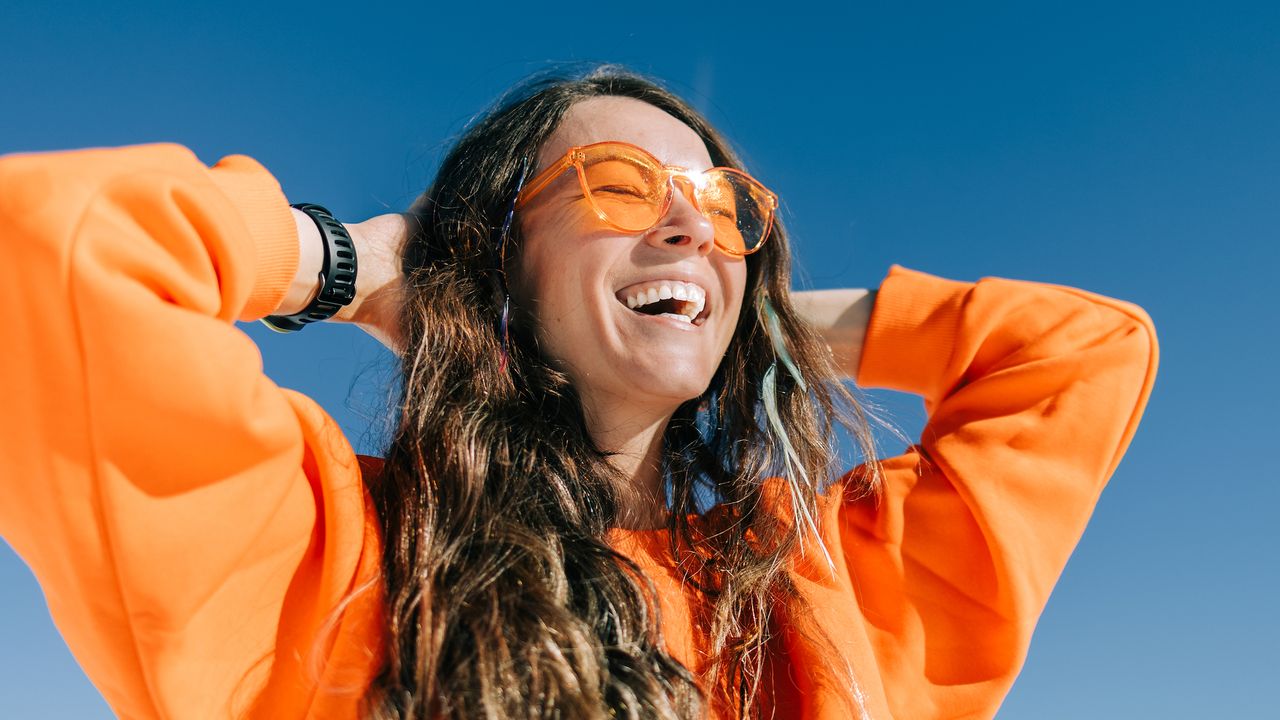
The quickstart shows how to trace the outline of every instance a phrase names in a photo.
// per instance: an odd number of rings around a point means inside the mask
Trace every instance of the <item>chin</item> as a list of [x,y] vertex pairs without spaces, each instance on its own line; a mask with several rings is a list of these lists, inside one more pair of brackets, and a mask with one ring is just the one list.
[[680,404],[699,397],[707,390],[713,374],[705,371],[701,368],[680,370],[676,365],[667,365],[661,368],[647,368],[643,371],[629,375],[628,387],[636,394],[666,401],[674,408]]

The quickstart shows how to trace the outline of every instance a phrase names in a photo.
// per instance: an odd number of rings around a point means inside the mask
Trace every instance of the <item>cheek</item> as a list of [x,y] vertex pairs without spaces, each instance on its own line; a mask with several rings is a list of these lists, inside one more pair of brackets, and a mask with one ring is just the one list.
[[548,278],[556,271],[557,239],[555,233],[547,231],[547,222],[528,222],[522,228],[519,251],[515,257],[508,257],[506,269],[513,298],[526,311],[533,312],[544,299]]
[[538,213],[528,221],[522,230],[523,245],[520,262],[523,286],[531,291],[557,287],[558,283],[572,275],[574,266],[581,263],[584,255],[589,254],[589,247],[593,239],[601,235],[604,226],[589,210],[581,211],[546,213]]
[[573,212],[565,213],[560,222],[560,226],[565,234],[572,237],[586,237],[594,234],[598,234],[607,229],[607,225],[587,206],[586,202],[582,201],[573,206]]
[[745,291],[746,277],[745,267],[730,269],[726,282],[726,291],[729,305],[725,317],[725,330],[722,339],[722,348],[727,349],[744,312],[754,312],[753,308],[746,305],[747,300],[743,296]]
[[729,305],[729,315],[736,320],[745,307],[747,300],[744,296],[747,276],[745,265],[741,263],[727,269],[725,273],[725,288],[726,298]]
[[601,241],[598,224],[582,218],[579,213],[564,213],[531,227],[520,256],[517,285],[512,288],[513,299],[521,308],[522,321],[536,329],[544,349],[559,360],[571,360],[583,342],[587,329],[596,326],[592,309],[597,299],[593,289],[609,259],[606,250],[611,246]]

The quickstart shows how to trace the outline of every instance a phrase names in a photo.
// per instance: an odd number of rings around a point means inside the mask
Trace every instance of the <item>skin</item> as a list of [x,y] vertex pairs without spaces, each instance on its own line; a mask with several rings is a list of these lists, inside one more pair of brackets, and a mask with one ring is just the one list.
[[[616,454],[611,460],[629,481],[620,489],[620,528],[655,528],[665,526],[666,507],[659,469],[663,431],[679,404],[702,395],[729,345],[742,307],[747,263],[714,248],[712,227],[684,191],[675,193],[669,213],[645,233],[626,233],[610,228],[597,218],[582,196],[574,171],[562,174],[518,212],[523,238],[511,286],[516,322],[531,322],[543,352],[569,376],[582,398],[590,432],[599,446]],[[607,140],[620,140],[640,146],[665,163],[697,171],[713,167],[705,145],[691,129],[664,111],[628,97],[591,98],[574,106],[538,154],[536,172],[559,160],[569,147]],[[355,300],[332,320],[355,324],[398,354],[404,350],[396,327],[401,290],[399,251],[408,232],[406,216],[390,213],[348,226],[360,260]],[[797,311],[824,336],[845,376],[856,377],[863,339],[874,302],[874,290],[844,289],[792,294]],[[638,281],[674,278],[698,283],[707,293],[706,319],[696,328],[675,320],[638,315],[617,298],[618,291]],[[316,278],[323,259],[318,230],[307,216],[295,210],[301,254],[295,282],[275,314],[290,314],[306,306],[318,290]]]

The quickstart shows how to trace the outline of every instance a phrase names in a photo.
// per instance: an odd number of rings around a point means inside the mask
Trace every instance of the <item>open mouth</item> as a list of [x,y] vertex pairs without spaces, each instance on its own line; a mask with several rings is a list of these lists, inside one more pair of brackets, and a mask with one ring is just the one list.
[[631,286],[618,292],[617,298],[636,314],[658,317],[664,317],[695,326],[701,326],[706,320],[708,313],[705,290],[696,284],[679,281],[660,280]]

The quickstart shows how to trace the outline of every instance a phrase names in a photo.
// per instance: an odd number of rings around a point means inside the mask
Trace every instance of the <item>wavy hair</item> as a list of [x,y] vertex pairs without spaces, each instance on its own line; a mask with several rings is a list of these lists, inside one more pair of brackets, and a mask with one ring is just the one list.
[[[403,246],[405,294],[397,426],[389,442],[382,473],[369,487],[381,523],[386,617],[383,666],[363,699],[369,718],[681,718],[701,716],[710,702],[727,703],[745,717],[758,711],[768,645],[777,623],[804,611],[786,566],[802,544],[821,489],[816,484],[833,470],[833,425],[844,425],[870,461],[876,452],[864,409],[841,383],[829,351],[815,332],[800,320],[789,301],[790,251],[781,222],[760,251],[749,256],[744,309],[767,292],[794,363],[809,382],[804,393],[790,373],[777,374],[776,414],[786,429],[782,439],[760,420],[762,378],[776,358],[762,316],[744,310],[725,357],[703,396],[680,405],[665,431],[663,454],[671,494],[670,557],[705,601],[699,619],[712,659],[702,679],[665,652],[655,589],[638,566],[606,542],[620,510],[616,488],[626,481],[592,441],[575,387],[539,350],[528,323],[513,322],[505,363],[499,326],[505,292],[499,276],[501,231],[522,174],[573,104],[596,96],[623,96],[647,102],[682,121],[703,139],[715,165],[743,167],[725,139],[693,108],[648,78],[604,65],[578,76],[543,76],[521,84],[470,125],[443,160],[434,182],[409,210],[417,226]],[[784,446],[802,471],[787,474],[782,508],[766,483],[785,464]],[[699,529],[689,519],[708,492],[720,503]],[[874,470],[855,491],[875,492],[880,476]],[[519,263],[520,227],[516,222],[509,237]]]

